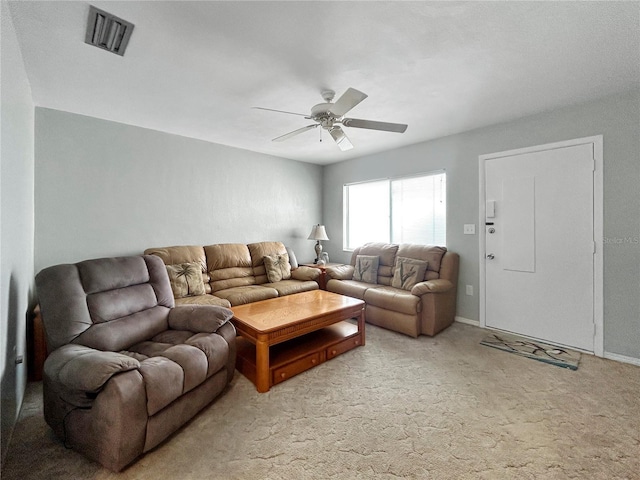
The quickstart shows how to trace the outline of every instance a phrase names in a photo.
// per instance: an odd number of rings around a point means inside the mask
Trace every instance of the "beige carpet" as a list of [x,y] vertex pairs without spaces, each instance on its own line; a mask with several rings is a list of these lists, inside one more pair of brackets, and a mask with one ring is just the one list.
[[479,342],[488,331],[466,325],[456,324],[436,337],[415,339],[367,325],[367,344],[273,388],[268,394],[258,394],[250,383],[238,373],[228,391],[172,437],[120,474],[113,474],[66,448],[53,436],[41,417],[41,385],[32,383],[2,471],[2,479],[327,479],[392,479],[403,478],[430,479],[640,479],[640,367],[583,355],[578,371],[561,368],[482,346]]

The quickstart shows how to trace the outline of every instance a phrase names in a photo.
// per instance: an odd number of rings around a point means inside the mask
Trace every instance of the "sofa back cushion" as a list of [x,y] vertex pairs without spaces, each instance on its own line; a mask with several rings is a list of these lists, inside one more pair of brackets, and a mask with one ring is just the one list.
[[264,257],[267,256],[287,255],[288,260],[287,250],[283,243],[279,242],[259,242],[250,244],[247,246],[251,256],[251,262],[255,278],[256,284],[262,284],[269,283],[264,262]]
[[445,247],[434,246],[430,245],[406,244],[400,244],[397,252],[397,256],[402,257],[425,261],[428,261],[427,269],[424,280],[431,280],[438,279],[441,265],[442,258],[447,250]]
[[170,246],[172,247],[154,248],[149,248],[144,251],[144,255],[155,255],[161,258],[166,266],[188,263],[197,263],[201,269],[205,291],[205,293],[211,293],[211,288],[209,284],[210,280],[208,273],[205,252],[203,246]]
[[253,271],[250,252],[246,244],[215,244],[204,247],[207,263],[207,268],[210,279],[210,284],[213,292],[241,286],[256,285],[256,280]]
[[390,286],[393,276],[393,270],[395,262],[395,258],[398,250],[398,245],[385,243],[368,243],[355,249],[352,255],[351,261],[351,265],[355,267],[356,261],[358,255],[375,256],[379,256],[377,279],[377,284]]
[[75,264],[57,265],[42,270],[35,278],[49,349],[54,350],[65,344],[74,343],[105,351],[116,351],[125,350],[130,346],[153,337],[168,328],[168,312],[175,305],[165,265],[157,256],[136,256],[89,260]]

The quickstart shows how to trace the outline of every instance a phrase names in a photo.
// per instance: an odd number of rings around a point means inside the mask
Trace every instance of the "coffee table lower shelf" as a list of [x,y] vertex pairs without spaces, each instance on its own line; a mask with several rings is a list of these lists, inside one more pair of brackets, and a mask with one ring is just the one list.
[[[358,330],[357,324],[347,321],[342,321],[305,335],[270,347],[269,352],[269,385],[273,386],[363,344],[362,335]],[[242,336],[237,336],[237,352],[236,369],[256,385],[256,346]]]

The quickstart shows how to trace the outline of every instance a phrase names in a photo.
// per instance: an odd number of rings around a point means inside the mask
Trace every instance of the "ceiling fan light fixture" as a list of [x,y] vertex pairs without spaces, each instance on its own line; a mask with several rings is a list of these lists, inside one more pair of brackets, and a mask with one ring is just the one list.
[[343,151],[351,150],[354,147],[344,132],[340,127],[334,127],[329,130],[330,134],[335,141],[339,148]]

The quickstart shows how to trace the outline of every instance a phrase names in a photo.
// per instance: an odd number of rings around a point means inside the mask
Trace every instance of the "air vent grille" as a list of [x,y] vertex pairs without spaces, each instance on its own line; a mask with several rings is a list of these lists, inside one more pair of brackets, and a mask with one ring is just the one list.
[[132,32],[134,25],[115,16],[90,5],[90,9],[85,39],[86,43],[122,56],[125,50]]

